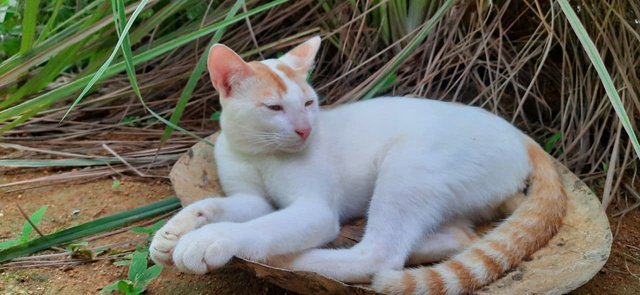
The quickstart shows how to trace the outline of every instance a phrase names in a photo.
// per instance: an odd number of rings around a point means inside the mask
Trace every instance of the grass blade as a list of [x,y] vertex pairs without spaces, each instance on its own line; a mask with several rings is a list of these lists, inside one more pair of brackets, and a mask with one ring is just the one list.
[[[204,54],[200,58],[186,85],[181,94],[172,114],[169,121],[174,124],[177,124],[180,119],[185,108],[195,88],[200,77],[206,66],[208,49],[214,44],[218,42],[224,33],[226,28],[222,28],[217,31],[211,39]],[[237,0],[226,16],[225,20],[228,20],[232,18],[242,6],[244,2],[243,0]],[[162,136],[161,141],[162,142],[166,141],[171,135],[174,129],[170,126],[167,126]]]
[[574,31],[597,72],[602,82],[608,97],[617,115],[630,139],[637,156],[640,156],[640,144],[634,130],[629,117],[625,110],[624,106],[611,77],[602,60],[597,49],[577,15],[567,0],[557,0],[569,23]]
[[39,35],[35,43],[37,44],[41,42],[47,38],[52,30],[58,15],[61,7],[63,3],[63,0],[56,0],[52,14],[48,20],[47,23],[42,31]]
[[447,11],[458,1],[456,0],[446,0],[439,8],[412,40],[408,43],[406,47],[402,49],[400,53],[392,60],[387,68],[385,73],[372,82],[373,87],[364,95],[362,99],[368,99],[378,94],[384,87],[388,87],[387,81],[390,81],[395,74],[395,72],[399,66],[403,64],[404,62],[417,47],[420,44],[424,41],[429,33],[444,16]]
[[162,214],[176,209],[181,206],[178,198],[170,198],[161,201],[118,213],[76,226],[48,235],[30,241],[4,250],[0,251],[0,263],[22,256],[34,253],[58,245],[68,243],[81,238],[93,235],[144,219]]
[[130,83],[135,94],[142,100],[142,97],[135,73],[135,69],[129,36],[125,26],[126,22],[125,7],[123,0],[111,0],[114,20],[116,27],[116,31],[119,37],[123,39],[121,47],[124,58],[126,69],[126,71],[130,81]]
[[[0,133],[8,130],[27,120],[41,110],[54,103],[63,99],[79,90],[89,82],[92,77],[87,76],[55,89],[27,101],[4,110],[0,111],[0,123],[15,117],[15,121],[10,124],[0,128]],[[150,60],[196,39],[248,17],[262,12],[284,3],[289,0],[276,0],[239,14],[233,18],[227,21],[222,21],[202,28],[198,30],[166,42],[153,48],[134,56],[134,64],[139,64]],[[110,77],[126,69],[123,61],[107,68],[102,78]]]
[[34,43],[37,23],[37,18],[39,11],[40,0],[31,0],[29,1],[25,1],[24,8],[24,14],[22,22],[22,32],[20,52],[23,54],[28,51],[32,48]]
[[[94,159],[62,159],[40,160],[4,159],[0,160],[0,167],[10,167],[31,168],[54,167],[77,167],[98,166],[102,166],[114,164],[120,164],[123,162],[116,158],[98,158]],[[129,163],[148,163],[157,160],[176,160],[180,155],[159,155],[156,157],[144,157],[124,159]]]
[[[30,214],[29,218],[34,224],[38,225],[40,222],[42,218],[48,207],[47,205],[44,205],[31,215]],[[33,227],[31,223],[27,221],[25,221],[25,222],[22,229],[22,239],[27,240],[33,230]]]
[[115,57],[118,50],[122,45],[127,34],[134,22],[140,13],[146,5],[150,0],[142,0],[140,4],[137,6],[123,30],[121,35],[118,39],[118,41],[112,52],[107,60],[99,70],[94,74],[89,82],[85,87],[81,93],[74,101],[67,111],[66,111],[61,120],[64,120],[69,113],[84,97],[94,85],[102,76],[105,72]]

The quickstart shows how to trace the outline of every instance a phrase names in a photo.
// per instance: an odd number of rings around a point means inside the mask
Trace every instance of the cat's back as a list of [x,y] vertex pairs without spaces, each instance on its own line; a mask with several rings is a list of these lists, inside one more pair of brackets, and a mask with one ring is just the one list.
[[481,108],[468,106],[460,104],[429,99],[401,97],[382,97],[350,104],[323,112],[321,121],[325,128],[332,130],[339,130],[343,134],[348,134],[364,140],[375,139],[383,139],[387,137],[400,138],[407,136],[415,139],[441,142],[446,139],[455,138],[459,141],[467,139],[486,140],[501,140],[512,139],[520,141],[521,132],[505,120]]

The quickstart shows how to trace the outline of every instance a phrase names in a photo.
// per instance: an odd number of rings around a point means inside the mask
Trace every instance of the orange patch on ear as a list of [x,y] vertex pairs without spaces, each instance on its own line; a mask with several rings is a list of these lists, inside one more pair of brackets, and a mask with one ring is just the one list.
[[287,91],[286,85],[282,79],[267,66],[259,62],[255,61],[248,64],[253,69],[256,74],[257,78],[263,81],[268,85],[272,86],[274,91],[279,95],[284,95]]
[[277,63],[276,69],[285,74],[286,77],[297,84],[304,93],[308,95],[311,92],[310,87],[306,81],[306,72],[294,69],[283,63]]
[[289,79],[295,80],[300,78],[300,74],[290,67],[282,63],[279,63],[276,67],[279,71],[283,72]]
[[242,58],[229,48],[221,44],[217,44],[211,47],[207,61],[207,65],[213,85],[220,93],[222,97],[230,96],[234,86],[242,79],[244,79],[254,74],[252,69],[246,64]]

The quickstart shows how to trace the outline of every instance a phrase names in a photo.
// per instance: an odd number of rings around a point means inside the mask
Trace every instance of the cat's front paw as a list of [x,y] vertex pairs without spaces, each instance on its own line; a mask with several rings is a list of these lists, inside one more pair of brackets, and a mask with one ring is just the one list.
[[180,237],[183,233],[175,228],[169,227],[167,228],[163,227],[156,232],[149,247],[150,255],[151,259],[157,264],[161,264],[167,266],[172,265],[172,257],[173,251]]
[[187,233],[196,229],[214,220],[215,214],[217,214],[216,208],[210,199],[206,199],[195,203],[187,207],[182,210],[172,218],[162,227],[155,234],[149,247],[151,259],[156,263],[168,266],[172,264],[172,256],[175,248],[180,238]]
[[236,240],[234,236],[233,224],[224,223],[210,224],[196,230],[188,233],[179,239],[172,256],[175,266],[182,272],[202,274],[225,265],[237,252]]
[[164,226],[159,229],[154,236],[149,247],[151,259],[157,264],[168,266],[172,264],[172,256],[175,248],[180,238],[184,235],[198,227],[200,222],[197,218],[190,219],[186,218],[179,218],[177,219],[172,219]]

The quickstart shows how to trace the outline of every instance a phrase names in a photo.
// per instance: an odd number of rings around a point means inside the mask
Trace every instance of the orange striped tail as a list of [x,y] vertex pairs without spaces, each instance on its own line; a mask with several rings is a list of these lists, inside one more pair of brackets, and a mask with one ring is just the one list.
[[434,266],[417,268],[400,271],[387,271],[376,274],[372,287],[378,292],[390,294],[467,294],[501,277],[504,272],[520,263],[524,258],[532,254],[547,243],[556,234],[566,212],[567,198],[560,177],[549,156],[532,140],[526,137],[526,143],[531,169],[528,197],[514,212],[511,216],[481,239],[450,259]]

